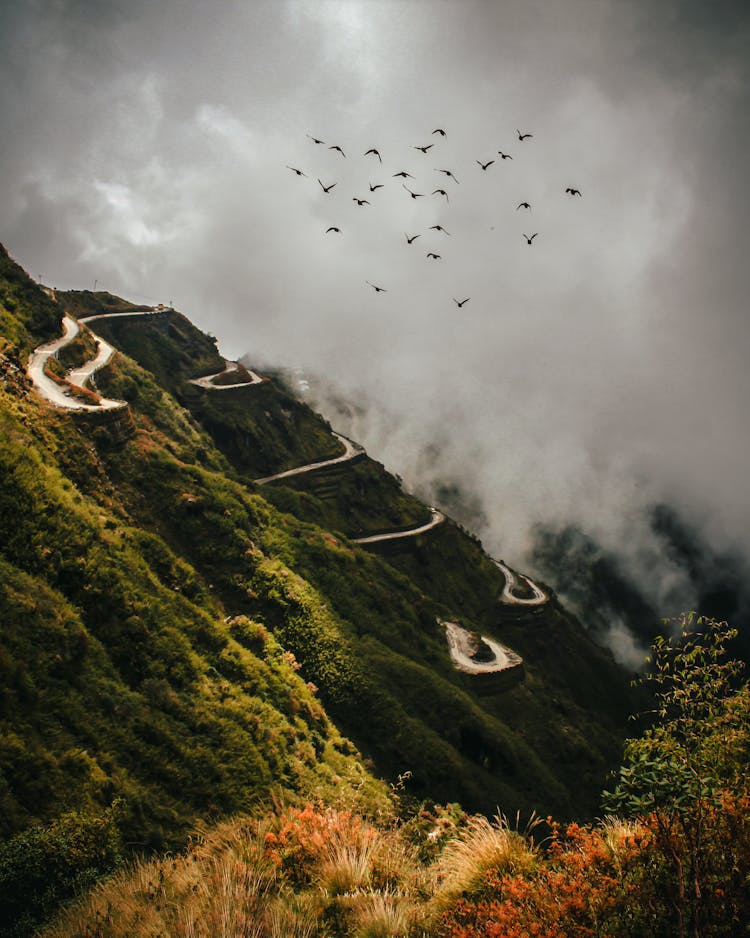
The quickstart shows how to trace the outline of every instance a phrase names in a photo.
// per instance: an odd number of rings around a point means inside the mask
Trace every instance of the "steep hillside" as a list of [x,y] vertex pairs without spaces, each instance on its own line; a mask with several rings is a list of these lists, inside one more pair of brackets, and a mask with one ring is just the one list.
[[[6,686],[2,790],[7,834],[69,807],[104,805],[120,794],[128,805],[127,829],[134,843],[175,842],[191,818],[240,810],[279,786],[295,793],[333,785],[379,791],[342,731],[366,754],[375,773],[393,780],[405,774],[414,797],[461,801],[471,809],[587,814],[593,812],[606,771],[617,762],[627,700],[627,678],[547,593],[539,606],[522,604],[531,587],[520,579],[509,594],[508,577],[468,534],[401,491],[398,481],[365,457],[339,462],[325,485],[313,479],[320,469],[259,485],[252,478],[339,457],[344,446],[321,418],[270,383],[225,364],[214,343],[173,310],[149,314],[107,294],[63,294],[56,305],[6,259],[8,293],[22,291],[24,303],[1,310],[9,342],[0,401],[3,432],[0,556],[4,565],[2,658]],[[120,405],[98,413],[96,392],[83,412],[45,403],[16,370],[33,344],[59,336],[62,306],[97,317],[89,325],[118,350],[93,377],[99,392]],[[454,665],[443,621],[491,636],[523,655],[526,681],[488,686]],[[407,537],[359,545],[348,535],[406,529]],[[92,338],[82,340],[73,360],[90,355]],[[196,385],[195,379],[220,373],[225,377]],[[48,779],[30,787],[32,775]]]

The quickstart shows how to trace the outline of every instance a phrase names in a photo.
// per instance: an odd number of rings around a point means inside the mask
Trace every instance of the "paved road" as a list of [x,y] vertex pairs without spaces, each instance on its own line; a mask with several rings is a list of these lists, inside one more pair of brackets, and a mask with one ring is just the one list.
[[[126,402],[101,398],[99,404],[89,404],[75,398],[68,387],[58,384],[46,375],[44,370],[49,357],[73,341],[79,332],[79,323],[66,313],[62,321],[63,335],[59,338],[40,346],[30,354],[27,369],[27,373],[38,393],[56,406],[72,410],[95,411],[122,408],[127,406]],[[91,362],[71,374],[75,374],[87,371],[86,380],[94,373],[95,368],[88,369]],[[99,359],[104,354],[100,343],[99,352],[94,361],[99,361],[98,368],[109,360],[111,351],[103,362]],[[77,385],[82,386],[82,381],[76,381]],[[96,337],[98,342],[103,341]]]
[[215,383],[216,379],[239,370],[238,363],[225,360],[225,367],[223,371],[210,375],[199,378],[189,379],[190,383],[208,390],[224,391],[263,383],[263,377],[252,371],[246,369],[252,380],[238,382],[233,384],[219,385]]
[[356,538],[349,538],[353,543],[362,544],[368,544],[393,540],[404,538],[413,537],[426,532],[434,528],[445,521],[445,516],[435,508],[431,508],[431,520],[426,524],[410,529]]
[[265,484],[276,480],[290,477],[339,464],[350,460],[364,452],[364,448],[345,437],[335,432],[332,434],[346,447],[343,455],[326,460],[305,465],[254,480],[258,484]]
[[[518,578],[502,561],[495,560],[493,561],[503,574],[505,581],[501,597],[501,601],[505,603],[530,606],[536,606],[544,604],[548,599],[547,595],[532,580],[520,574]],[[514,592],[518,582],[518,579],[522,579],[532,590],[533,596],[526,598],[516,596]]]
[[451,657],[456,668],[466,673],[473,674],[483,674],[499,672],[516,666],[522,662],[520,656],[486,636],[482,636],[482,640],[494,654],[494,658],[489,661],[476,661],[471,656],[475,649],[475,643],[470,633],[456,623],[442,621],[445,628]]

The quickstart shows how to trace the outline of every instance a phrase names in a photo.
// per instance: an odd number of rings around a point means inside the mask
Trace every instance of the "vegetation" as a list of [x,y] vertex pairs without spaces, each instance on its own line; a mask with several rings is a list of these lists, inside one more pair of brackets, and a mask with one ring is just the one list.
[[261,817],[237,819],[196,835],[188,853],[140,863],[103,884],[65,913],[43,938],[210,935],[312,936],[403,936],[407,938],[624,938],[723,937],[746,935],[750,912],[750,787],[747,774],[748,686],[736,683],[737,667],[720,659],[729,633],[723,623],[697,621],[701,633],[654,646],[654,679],[661,688],[656,722],[628,745],[617,789],[605,799],[624,808],[631,817],[609,817],[592,825],[543,823],[533,817],[522,831],[502,817],[465,816],[454,804],[442,808],[425,805],[404,817],[396,791],[393,810],[364,815],[349,802],[333,808],[322,803],[281,807]]

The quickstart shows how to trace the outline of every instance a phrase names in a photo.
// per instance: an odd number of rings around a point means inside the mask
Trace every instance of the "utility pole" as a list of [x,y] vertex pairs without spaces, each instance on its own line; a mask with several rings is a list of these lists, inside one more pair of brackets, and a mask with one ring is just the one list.
[[96,278],[94,281],[94,291],[96,291],[97,283],[98,285],[98,281]]

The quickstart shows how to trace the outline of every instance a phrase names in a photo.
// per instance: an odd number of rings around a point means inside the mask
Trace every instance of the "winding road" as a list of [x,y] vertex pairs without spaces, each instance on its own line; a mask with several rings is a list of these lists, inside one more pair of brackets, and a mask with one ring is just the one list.
[[287,470],[265,477],[254,480],[258,484],[265,484],[280,479],[291,477],[336,465],[346,462],[364,453],[364,447],[333,431],[333,435],[345,446],[345,452],[340,456]]
[[[548,602],[548,595],[530,579],[522,575],[517,576],[503,561],[492,560],[503,574],[505,581],[500,599],[503,603],[528,606],[538,606]],[[533,597],[518,597],[514,592],[520,578],[530,587]]]
[[409,529],[355,538],[350,538],[350,542],[362,545],[394,540],[404,538],[413,537],[429,531],[441,524],[446,520],[445,515],[435,508],[430,508],[431,516],[431,520],[425,524]]
[[189,383],[208,390],[223,391],[259,384],[264,382],[264,378],[256,373],[247,369],[245,369],[250,376],[251,380],[238,382],[231,384],[222,385],[216,384],[216,380],[226,375],[239,371],[239,363],[225,360],[225,366],[224,370],[211,375],[193,379],[189,379]]
[[516,667],[522,663],[522,658],[514,652],[486,636],[482,636],[482,642],[492,651],[494,658],[488,661],[477,661],[472,656],[476,651],[476,641],[470,632],[453,622],[442,621],[441,624],[445,626],[449,649],[452,660],[456,668],[463,672],[474,675],[495,673]]
[[[97,411],[127,408],[127,403],[123,401],[101,398],[98,404],[89,404],[74,397],[71,389],[52,380],[44,371],[49,358],[73,341],[80,331],[79,323],[66,313],[62,320],[62,337],[41,345],[31,353],[27,366],[27,374],[32,381],[37,392],[44,398],[56,406],[71,410],[88,411]],[[100,368],[109,361],[114,349],[96,335],[95,337],[98,347],[97,356],[80,368],[70,371],[66,376],[67,381],[80,387]]]

